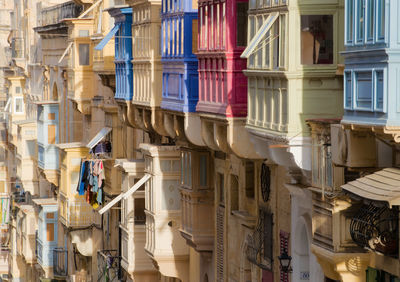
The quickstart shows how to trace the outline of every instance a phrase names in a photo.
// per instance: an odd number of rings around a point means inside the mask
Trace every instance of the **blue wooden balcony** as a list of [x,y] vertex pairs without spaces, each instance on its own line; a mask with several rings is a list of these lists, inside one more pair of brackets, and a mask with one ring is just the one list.
[[109,10],[109,14],[114,18],[115,22],[114,26],[104,38],[95,48],[95,50],[102,50],[106,44],[110,41],[113,36],[115,36],[115,74],[116,84],[115,99],[122,100],[131,101],[133,93],[133,69],[131,61],[132,61],[132,8],[113,8]]
[[375,0],[367,1],[346,0],[345,11],[345,41],[346,51],[342,53],[345,59],[344,80],[344,115],[342,123],[347,124],[366,126],[375,126],[387,128],[400,126],[400,101],[397,97],[397,84],[400,78],[398,69],[400,68],[400,35],[398,31],[398,23],[400,3],[396,1]]
[[58,104],[54,102],[50,102],[48,103],[43,103],[38,105],[37,118],[37,127],[38,135],[37,139],[38,147],[38,165],[40,169],[47,170],[59,170],[59,153],[58,149],[55,145],[59,142],[58,129]]
[[50,198],[45,198],[41,199],[34,199],[33,202],[39,206],[39,210],[38,229],[36,233],[36,254],[38,263],[44,268],[53,267],[53,252],[57,245],[58,213],[57,200]]
[[162,79],[162,100],[161,107],[165,109],[182,112],[194,112],[198,99],[198,61],[195,55],[197,51],[197,28],[198,24],[197,15],[197,6],[193,7],[192,1],[163,0],[162,5],[161,21],[162,19],[161,43],[163,72]]

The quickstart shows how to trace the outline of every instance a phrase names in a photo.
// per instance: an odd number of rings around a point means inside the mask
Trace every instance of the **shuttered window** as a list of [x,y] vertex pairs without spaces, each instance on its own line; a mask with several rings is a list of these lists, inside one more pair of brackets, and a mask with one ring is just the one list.
[[56,142],[56,126],[54,125],[48,125],[48,144],[55,144]]
[[47,223],[46,228],[47,241],[54,241],[54,223]]

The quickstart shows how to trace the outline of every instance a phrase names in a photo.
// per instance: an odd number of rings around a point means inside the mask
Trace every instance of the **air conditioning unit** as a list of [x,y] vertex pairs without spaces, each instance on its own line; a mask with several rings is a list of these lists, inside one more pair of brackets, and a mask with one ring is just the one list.
[[375,136],[370,131],[353,131],[349,129],[343,129],[340,124],[333,124],[331,127],[331,133],[332,159],[333,163],[339,166],[356,167],[375,167],[377,164],[377,146]]

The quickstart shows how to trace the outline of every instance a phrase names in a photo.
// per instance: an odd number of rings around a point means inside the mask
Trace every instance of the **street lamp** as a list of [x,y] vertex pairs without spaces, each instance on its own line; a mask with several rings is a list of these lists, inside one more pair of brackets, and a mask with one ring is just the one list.
[[280,263],[280,267],[281,271],[285,273],[289,273],[292,272],[291,263],[292,257],[288,255],[286,248],[283,253],[279,256],[278,257]]

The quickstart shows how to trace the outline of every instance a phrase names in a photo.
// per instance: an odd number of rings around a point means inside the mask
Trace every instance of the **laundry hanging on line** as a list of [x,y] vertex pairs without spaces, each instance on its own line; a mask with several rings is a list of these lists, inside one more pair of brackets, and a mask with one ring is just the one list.
[[103,203],[103,190],[105,177],[104,170],[104,165],[102,160],[86,160],[82,159],[81,162],[79,175],[79,179],[77,187],[77,191],[79,195],[84,195],[87,202],[95,209]]

